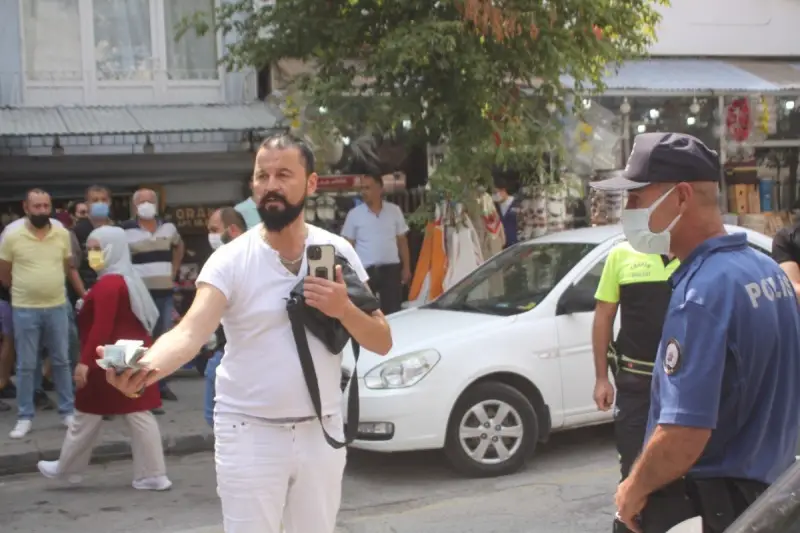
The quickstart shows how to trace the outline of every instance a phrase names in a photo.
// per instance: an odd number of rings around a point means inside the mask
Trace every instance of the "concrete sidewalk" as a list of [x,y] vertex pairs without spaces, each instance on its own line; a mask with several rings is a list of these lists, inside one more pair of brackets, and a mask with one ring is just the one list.
[[[178,402],[164,402],[165,415],[157,416],[164,444],[165,453],[169,455],[181,455],[204,451],[213,450],[213,434],[203,417],[204,381],[195,370],[182,370],[171,379],[170,386],[178,397]],[[35,471],[38,460],[54,460],[58,458],[66,430],[61,423],[56,411],[37,411],[32,430],[26,438],[12,441],[8,436],[16,421],[16,403],[9,400],[13,407],[12,411],[0,413],[0,476]],[[96,463],[129,458],[131,454],[129,438],[124,420],[118,417],[111,421],[105,422],[93,454],[92,462]],[[49,396],[55,401],[55,392],[48,392]]]

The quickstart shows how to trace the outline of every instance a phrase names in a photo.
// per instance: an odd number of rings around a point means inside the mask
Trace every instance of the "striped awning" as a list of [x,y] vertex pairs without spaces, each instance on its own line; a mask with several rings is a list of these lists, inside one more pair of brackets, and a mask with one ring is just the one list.
[[147,134],[250,131],[274,128],[280,119],[280,112],[268,104],[259,102],[245,105],[179,105],[157,106],[81,107],[32,107],[0,108],[0,136],[20,137],[25,136],[74,136],[132,134]]
[[[651,58],[626,62],[617,69],[611,68],[603,80],[607,91],[623,92],[704,93],[727,94],[750,93],[769,93],[789,91],[800,91],[800,63],[774,60],[749,60],[735,61],[711,59],[682,58],[678,59]],[[565,85],[572,86],[574,80],[566,74],[561,80]]]

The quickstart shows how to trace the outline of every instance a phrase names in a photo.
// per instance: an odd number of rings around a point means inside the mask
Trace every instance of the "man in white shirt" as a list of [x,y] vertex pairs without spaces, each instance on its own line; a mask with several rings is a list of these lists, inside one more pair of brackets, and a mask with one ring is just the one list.
[[313,153],[304,142],[283,134],[266,139],[257,153],[253,178],[254,190],[264,190],[257,203],[262,223],[213,253],[198,276],[196,296],[188,313],[175,328],[160,337],[142,360],[149,371],[108,373],[109,382],[127,395],[135,397],[143,387],[175,371],[194,357],[222,320],[228,344],[217,372],[215,417],[216,465],[225,533],[279,533],[282,521],[286,533],[333,533],[341,497],[341,482],[346,459],[345,448],[334,450],[324,439],[321,423],[335,440],[343,439],[341,408],[341,354],[332,354],[312,334],[307,337],[318,380],[322,407],[322,420],[317,419],[303,375],[286,308],[286,300],[292,288],[305,277],[305,303],[340,321],[360,345],[374,353],[387,354],[392,344],[389,327],[380,311],[368,316],[351,302],[337,267],[337,282],[307,276],[306,248],[310,245],[331,244],[347,260],[365,283],[367,276],[353,248],[345,239],[304,222],[303,211],[306,197],[315,192],[317,184]]
[[407,234],[409,229],[400,207],[383,199],[383,180],[378,176],[364,176],[362,184],[362,197],[365,202],[350,210],[340,233],[353,245],[359,257],[366,268],[370,278],[370,287],[379,297],[383,313],[388,314],[399,311],[403,300],[403,285],[409,284],[411,277],[410,258]]

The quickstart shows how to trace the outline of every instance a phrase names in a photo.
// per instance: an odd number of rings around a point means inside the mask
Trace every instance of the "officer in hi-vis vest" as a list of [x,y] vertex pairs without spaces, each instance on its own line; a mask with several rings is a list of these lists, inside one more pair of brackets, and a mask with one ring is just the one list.
[[[614,247],[607,258],[595,297],[597,301],[593,329],[593,345],[596,380],[594,399],[599,409],[606,411],[614,405],[614,388],[609,379],[609,365],[611,366],[617,391],[614,416],[616,445],[619,455],[622,481],[626,478],[643,445],[649,414],[652,373],[671,292],[668,280],[679,264],[678,260],[666,256],[636,252],[626,241]],[[616,342],[612,342],[613,328],[618,309],[621,313],[621,327]],[[613,533],[627,533],[629,528],[615,519]]]

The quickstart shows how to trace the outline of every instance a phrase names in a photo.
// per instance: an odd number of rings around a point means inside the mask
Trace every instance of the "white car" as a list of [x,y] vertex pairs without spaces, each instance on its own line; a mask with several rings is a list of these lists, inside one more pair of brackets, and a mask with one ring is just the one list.
[[[559,232],[517,244],[482,265],[432,303],[388,316],[394,343],[391,353],[383,357],[362,349],[358,364],[360,417],[356,448],[380,452],[443,449],[450,462],[462,473],[474,476],[504,475],[519,469],[538,443],[546,441],[552,432],[611,421],[612,413],[597,410],[592,395],[595,382],[591,335],[596,290],[609,249],[624,239],[620,226],[604,226]],[[727,226],[729,232],[746,232],[751,246],[769,255],[771,238],[738,226]],[[349,377],[354,365],[352,351],[346,348],[342,373]]]

